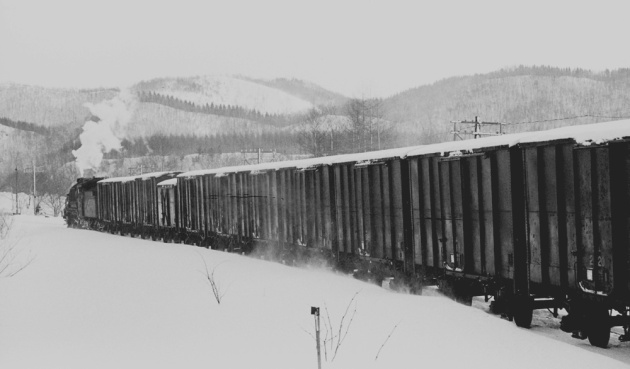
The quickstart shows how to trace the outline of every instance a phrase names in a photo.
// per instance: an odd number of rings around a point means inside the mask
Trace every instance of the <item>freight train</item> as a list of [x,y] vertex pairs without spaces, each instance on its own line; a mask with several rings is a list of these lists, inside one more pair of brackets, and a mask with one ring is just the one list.
[[185,172],[152,173],[134,177],[79,179],[70,191],[66,212],[68,226],[82,226],[103,231],[243,253],[255,252],[290,264],[318,257],[359,277],[421,292],[422,286],[433,284],[458,301],[470,305],[474,296],[485,296],[493,312],[504,315],[521,327],[530,327],[534,309],[566,310],[561,329],[596,346],[607,347],[613,325],[625,328],[620,340],[630,339],[630,120],[603,123],[372,152]]

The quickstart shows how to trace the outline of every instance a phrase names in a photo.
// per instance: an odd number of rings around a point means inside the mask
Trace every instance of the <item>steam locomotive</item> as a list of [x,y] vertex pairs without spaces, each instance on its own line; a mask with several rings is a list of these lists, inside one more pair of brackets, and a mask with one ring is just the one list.
[[599,347],[607,347],[613,325],[625,328],[621,340],[629,340],[630,267],[630,120],[548,130],[372,152],[186,172],[161,172],[132,177],[79,179],[70,191],[65,213],[67,225],[242,253],[258,252],[290,264],[313,258],[324,259],[339,268],[379,283],[385,280],[395,286],[407,286],[418,294],[423,286],[436,283],[444,293],[465,304],[471,304],[473,296],[485,296],[493,312],[506,316],[520,327],[530,327],[534,309],[567,309],[560,328]]

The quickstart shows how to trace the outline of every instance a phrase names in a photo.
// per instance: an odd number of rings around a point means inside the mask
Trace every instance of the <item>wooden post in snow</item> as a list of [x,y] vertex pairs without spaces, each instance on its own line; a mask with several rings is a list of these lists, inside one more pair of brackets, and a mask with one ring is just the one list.
[[311,314],[314,315],[315,322],[316,336],[316,345],[317,353],[318,365],[318,369],[321,369],[321,359],[320,338],[320,312],[319,307],[311,307]]

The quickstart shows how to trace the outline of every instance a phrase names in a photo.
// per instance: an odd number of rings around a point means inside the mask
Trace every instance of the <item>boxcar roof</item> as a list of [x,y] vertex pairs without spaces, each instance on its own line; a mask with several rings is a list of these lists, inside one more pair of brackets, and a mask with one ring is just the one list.
[[163,176],[168,174],[175,173],[177,172],[166,171],[162,171],[164,172],[156,172],[143,174],[136,177],[137,178],[144,180],[147,180],[151,178],[155,178]]
[[578,144],[583,145],[598,144],[606,142],[630,137],[630,119],[584,125],[563,127],[544,131],[531,132],[525,137],[519,140],[518,144],[527,143],[551,141],[562,139],[572,139]]
[[217,168],[213,169],[192,171],[179,174],[178,177],[183,177],[185,178],[211,174],[220,175],[231,173],[244,172],[261,172],[289,168],[304,169],[324,165],[330,165],[340,163],[350,163],[398,157],[403,157],[411,149],[416,147],[406,147],[404,148],[399,148],[361,153],[346,154],[288,161],[271,162],[256,164]]
[[159,177],[170,173],[176,173],[174,172],[152,172],[134,176],[116,177],[104,179],[98,182],[101,183],[124,182],[127,182],[132,181],[138,179],[147,180],[147,179]]
[[630,120],[619,120],[610,122],[564,127],[541,131],[527,132],[480,138],[461,141],[454,141],[436,144],[427,145],[414,149],[408,151],[406,156],[415,156],[438,153],[455,152],[469,152],[485,148],[506,146],[509,147],[522,144],[541,143],[562,140],[571,140],[580,145],[587,145],[591,143],[600,143],[620,139],[626,137],[630,137]]
[[509,147],[521,144],[540,143],[555,141],[564,139],[573,141],[578,144],[600,143],[630,136],[630,120],[616,121],[576,126],[569,126],[544,131],[526,132],[459,141],[455,141],[433,144],[360,153],[330,156],[288,161],[272,162],[257,164],[227,167],[186,172],[177,176],[185,178],[211,174],[220,175],[242,172],[261,172],[286,168],[304,169],[317,166],[344,163],[357,163],[375,161],[392,158],[401,158],[432,154],[457,153],[470,152],[486,148]]
[[133,179],[133,177],[110,177],[112,178],[107,178],[100,181],[97,183],[108,183],[121,182],[125,182]]

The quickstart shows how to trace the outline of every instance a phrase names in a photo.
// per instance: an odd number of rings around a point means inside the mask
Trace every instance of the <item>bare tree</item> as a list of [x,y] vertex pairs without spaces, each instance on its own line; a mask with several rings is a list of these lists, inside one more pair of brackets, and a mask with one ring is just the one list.
[[65,196],[58,194],[44,193],[40,198],[42,203],[51,209],[53,212],[52,216],[56,217],[60,215],[63,210],[65,203]]
[[362,98],[349,100],[345,107],[345,113],[350,123],[347,127],[346,133],[348,138],[349,144],[353,151],[369,151],[382,149],[388,145],[392,135],[393,130],[389,122],[384,119],[383,103],[381,99],[370,99]]
[[211,288],[214,297],[218,304],[220,304],[227,290],[224,286],[221,285],[215,276],[216,269],[220,264],[213,267],[211,271],[209,268],[204,257],[200,255],[201,258],[204,264],[205,268],[203,273],[205,277]]
[[[329,356],[330,354],[330,362],[334,361],[349,331],[355,316],[357,309],[356,298],[359,292],[356,292],[349,302],[338,324],[334,324],[331,318],[327,305],[324,303],[326,313],[326,317],[324,320],[324,336],[323,341],[324,357],[326,361],[329,361]],[[312,337],[316,339],[314,335],[305,330]]]
[[53,210],[53,216],[59,216],[63,208],[66,192],[79,175],[73,163],[62,164],[57,159],[46,163],[44,172],[38,179],[38,191],[40,194],[39,200]]
[[325,153],[326,146],[327,134],[323,126],[323,120],[321,119],[325,114],[321,109],[315,108],[311,108],[308,112],[300,124],[298,135],[298,143],[302,150],[311,154],[316,157],[321,156]]
[[14,219],[9,217],[5,214],[4,213],[0,213],[0,240],[5,240],[9,234],[12,227],[13,220]]

